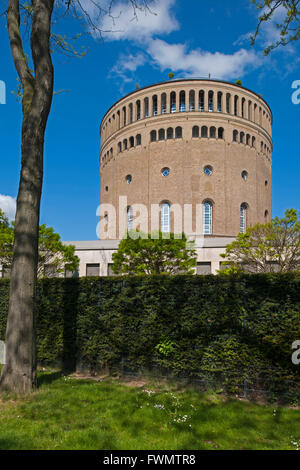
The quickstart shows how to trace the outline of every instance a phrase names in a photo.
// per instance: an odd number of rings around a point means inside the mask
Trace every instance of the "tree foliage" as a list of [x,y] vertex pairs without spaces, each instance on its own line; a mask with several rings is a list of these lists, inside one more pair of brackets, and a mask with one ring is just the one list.
[[[64,272],[66,264],[70,271],[76,271],[78,267],[79,261],[78,257],[74,254],[76,248],[72,245],[65,246],[62,242],[59,234],[54,232],[54,229],[43,224],[39,228],[39,242],[38,265],[38,278],[41,278],[45,276],[50,277],[56,276],[56,274]],[[13,256],[14,232],[13,225],[9,225],[8,220],[7,220],[0,208],[0,262],[5,268],[10,269],[12,264]],[[53,270],[47,270],[47,266],[53,268]]]
[[300,25],[299,21],[300,11],[300,0],[250,0],[261,13],[258,19],[257,27],[255,32],[251,39],[252,44],[254,44],[263,24],[272,21],[275,14],[279,9],[285,9],[284,17],[281,22],[276,24],[276,27],[279,33],[279,38],[275,42],[268,45],[264,52],[267,56],[271,51],[279,46],[285,46],[290,43],[300,39]]
[[[11,272],[9,309],[6,334],[6,362],[1,372],[0,389],[23,393],[30,393],[37,386],[35,351],[35,303],[39,256],[38,251],[39,240],[40,206],[43,182],[44,146],[45,134],[53,99],[54,69],[52,58],[53,50],[58,49],[68,55],[83,55],[74,50],[71,40],[79,38],[77,33],[70,41],[62,31],[67,29],[67,17],[74,18],[84,25],[85,31],[92,36],[102,35],[101,25],[104,15],[112,16],[112,7],[115,0],[88,0],[84,2],[77,0],[23,0],[7,0],[7,7],[4,13],[7,20],[7,29],[13,61],[19,82],[18,96],[20,96],[22,104],[21,161],[21,170],[16,209],[12,266]],[[147,8],[148,0],[127,0],[132,5],[134,17],[137,10]]]
[[196,252],[192,243],[188,242],[185,234],[180,234],[180,236],[170,233],[167,238],[165,233],[160,232],[149,234],[131,231],[121,241],[117,252],[113,254],[113,264],[112,269],[117,274],[131,274],[135,275],[148,274],[173,274],[184,273],[189,274],[193,273],[193,269],[196,265]]
[[298,212],[294,209],[287,209],[283,218],[276,217],[270,222],[266,224],[257,224],[248,228],[245,233],[241,233],[237,236],[236,240],[226,247],[226,252],[220,255],[227,261],[225,263],[231,266],[222,272],[235,272],[246,271],[262,273],[272,272],[276,271],[284,273],[300,269],[300,221]]

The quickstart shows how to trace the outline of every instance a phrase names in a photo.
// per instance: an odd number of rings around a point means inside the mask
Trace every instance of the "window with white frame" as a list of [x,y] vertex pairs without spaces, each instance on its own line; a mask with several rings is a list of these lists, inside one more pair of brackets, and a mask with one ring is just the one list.
[[248,207],[246,203],[242,203],[240,207],[240,231],[241,233],[245,233],[246,232],[247,218],[247,209]]
[[170,206],[169,202],[164,202],[160,204],[161,212],[161,232],[170,232]]
[[203,215],[203,234],[210,235],[208,234],[212,234],[212,203],[209,201],[204,201],[202,205]]
[[132,230],[133,228],[133,210],[131,206],[129,206],[127,210],[127,226],[128,230]]

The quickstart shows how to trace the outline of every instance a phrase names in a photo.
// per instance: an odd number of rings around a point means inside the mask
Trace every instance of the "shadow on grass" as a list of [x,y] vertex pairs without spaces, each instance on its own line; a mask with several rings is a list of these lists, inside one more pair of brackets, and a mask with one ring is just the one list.
[[38,374],[38,380],[37,378],[38,383],[38,387],[40,387],[44,385],[48,385],[55,381],[61,377],[62,377],[63,373],[62,371],[47,371],[49,372],[45,372]]

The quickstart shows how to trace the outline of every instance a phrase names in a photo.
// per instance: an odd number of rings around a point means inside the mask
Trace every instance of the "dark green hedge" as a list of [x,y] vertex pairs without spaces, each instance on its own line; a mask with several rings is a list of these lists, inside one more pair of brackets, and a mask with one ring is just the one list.
[[[152,369],[196,378],[205,376],[206,381],[215,380],[217,376],[231,384],[232,390],[247,379],[249,388],[262,386],[259,380],[270,389],[287,389],[287,385],[300,378],[300,366],[291,364],[292,342],[300,338],[300,274],[271,275],[215,276],[157,276],[67,279],[45,279],[38,283],[38,311],[37,326],[39,363],[46,365],[61,363],[68,369],[75,369],[76,363],[93,370],[101,369],[134,371]],[[0,280],[0,338],[4,340],[8,298],[9,281]],[[155,346],[171,342],[171,349],[161,350]]]

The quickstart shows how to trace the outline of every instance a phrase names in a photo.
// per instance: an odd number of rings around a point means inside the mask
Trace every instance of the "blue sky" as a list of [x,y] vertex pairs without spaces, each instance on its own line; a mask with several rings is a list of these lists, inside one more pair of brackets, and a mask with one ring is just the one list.
[[[232,81],[241,78],[244,86],[262,94],[272,108],[274,121],[273,128],[274,149],[273,156],[273,215],[282,216],[286,208],[300,208],[300,193],[299,189],[300,167],[299,137],[300,133],[300,106],[292,103],[292,83],[300,78],[300,43],[274,51],[269,57],[265,58],[262,51],[267,43],[277,37],[275,20],[280,18],[280,10],[274,21],[264,29],[255,47],[250,46],[249,35],[255,29],[258,13],[249,0],[157,0],[153,5],[151,14],[138,13],[138,21],[133,19],[132,11],[125,2],[115,4],[114,16],[118,17],[113,24],[111,18],[105,17],[99,20],[90,0],[84,0],[85,6],[104,31],[114,29],[114,33],[105,33],[102,42],[97,38],[84,36],[76,41],[75,47],[79,49],[84,45],[90,49],[82,59],[70,59],[60,54],[54,54],[55,76],[55,91],[65,90],[54,97],[46,135],[45,152],[45,168],[41,212],[41,222],[53,227],[59,232],[64,240],[96,240],[96,210],[99,203],[100,185],[99,157],[100,143],[99,128],[101,119],[112,103],[135,89],[137,82],[140,87],[156,82],[167,80],[169,71],[173,71],[177,77],[207,76],[210,72],[212,77]],[[6,26],[3,17],[0,21],[0,38],[1,48],[0,79],[6,83],[6,105],[0,104],[0,206],[12,215],[19,182],[20,156],[21,106],[11,92],[17,88],[16,74],[11,57]],[[74,19],[69,18],[57,25],[55,29],[63,34],[70,35],[84,30]]]

